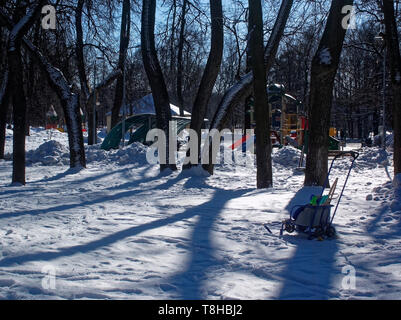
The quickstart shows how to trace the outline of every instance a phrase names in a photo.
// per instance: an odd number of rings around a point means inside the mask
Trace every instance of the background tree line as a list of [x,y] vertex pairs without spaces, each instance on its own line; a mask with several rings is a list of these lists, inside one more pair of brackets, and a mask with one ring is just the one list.
[[[333,84],[326,89],[333,100],[328,102],[330,115],[327,124],[347,132],[350,137],[365,138],[370,131],[378,133],[382,105],[381,92],[386,91],[386,105],[397,104],[397,55],[394,35],[398,34],[401,18],[399,0],[363,0],[347,1],[333,0],[289,1],[271,0],[261,1],[261,7],[251,12],[250,2],[243,0],[220,1],[186,0],[141,1],[137,0],[73,0],[39,1],[0,0],[0,72],[1,88],[0,135],[0,158],[4,158],[4,138],[5,126],[25,114],[22,124],[29,135],[29,125],[44,126],[50,106],[54,106],[59,117],[71,130],[70,149],[75,148],[71,156],[71,166],[85,166],[85,158],[78,120],[81,111],[85,115],[91,131],[93,121],[105,126],[106,113],[113,112],[112,123],[117,123],[119,110],[124,103],[129,104],[152,91],[152,82],[157,75],[150,76],[144,58],[144,18],[149,28],[145,32],[153,36],[153,51],[160,67],[157,73],[163,77],[165,89],[156,102],[157,108],[167,101],[197,115],[191,126],[199,130],[201,119],[206,116],[217,128],[223,125],[244,128],[246,100],[253,90],[245,76],[253,70],[250,51],[252,13],[261,11],[265,66],[267,83],[282,83],[290,94],[301,100],[307,110],[311,110],[313,67],[314,58],[322,42],[330,15],[337,9],[337,16],[330,16],[336,20],[345,17],[338,12],[340,6],[350,4],[356,6],[357,28],[346,31],[338,53],[338,65],[331,71],[334,77]],[[38,8],[46,4],[54,5],[57,15],[57,29],[45,31],[41,26],[41,14]],[[242,81],[244,88],[233,101],[227,101],[227,93]],[[21,98],[9,85],[10,81],[20,83],[26,103],[14,102]],[[389,108],[386,117],[387,128],[394,127],[395,108]],[[10,35],[15,35],[18,56],[14,55],[10,49]],[[383,58],[387,54],[387,82],[382,82]],[[387,51],[376,39],[380,31],[386,35]],[[14,177],[15,182],[25,183],[25,176]],[[20,152],[19,159],[23,159],[23,147],[18,143]],[[93,144],[93,133],[89,132],[88,143]],[[94,118],[92,105],[99,101]],[[24,28],[14,28],[20,22],[26,23]],[[280,14],[287,14],[284,21],[280,21]],[[211,67],[211,60],[219,63]],[[280,31],[279,37],[274,37],[276,31]],[[317,178],[310,183],[320,183]],[[14,70],[20,70],[16,78]],[[163,114],[162,106],[158,113]]]

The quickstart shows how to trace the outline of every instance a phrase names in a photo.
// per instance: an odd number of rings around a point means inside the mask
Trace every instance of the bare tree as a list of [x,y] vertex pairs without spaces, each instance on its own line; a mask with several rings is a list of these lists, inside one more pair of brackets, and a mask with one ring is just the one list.
[[161,163],[160,166],[161,171],[169,168],[172,170],[177,170],[176,166],[174,162],[170,157],[169,148],[169,139],[170,135],[169,128],[169,122],[171,119],[171,113],[169,97],[164,78],[157,55],[155,47],[154,31],[155,25],[156,0],[144,0],[142,9],[141,30],[141,43],[142,57],[145,69],[152,91],[155,107],[157,128],[165,132],[166,140],[166,163]]
[[[70,168],[76,168],[85,167],[86,165],[85,153],[83,141],[82,126],[81,122],[79,98],[77,94],[72,91],[72,87],[60,70],[52,65],[48,60],[33,43],[24,36],[22,39],[24,46],[32,55],[38,63],[40,68],[46,75],[50,85],[56,93],[60,100],[63,109],[67,127],[70,153]],[[0,9],[0,20],[11,30],[15,28],[13,23],[9,18],[6,12]],[[24,129],[24,137],[25,135],[25,127]]]
[[9,106],[9,94],[10,90],[9,81],[9,75],[8,66],[5,67],[7,68],[4,72],[2,80],[0,87],[0,159],[4,159],[5,140],[6,136],[6,127],[7,117]]
[[21,47],[23,37],[29,30],[38,16],[45,1],[41,0],[28,9],[26,13],[25,3],[18,1],[13,17],[15,24],[9,34],[8,51],[8,61],[10,73],[9,84],[11,91],[10,91],[13,108],[14,132],[13,137],[13,167],[12,182],[26,185],[25,174],[25,141],[26,119],[26,111],[27,105],[26,98],[23,86],[23,71]]
[[131,7],[130,0],[124,0],[123,3],[122,15],[120,35],[120,45],[118,67],[119,69],[123,70],[123,74],[118,77],[115,91],[115,95],[114,102],[112,110],[111,127],[113,127],[118,123],[119,115],[123,102],[124,92],[126,84],[124,75],[126,66],[127,54],[129,43],[130,35],[131,13]]
[[[124,76],[120,71],[124,66],[125,60],[119,62],[117,69],[111,72],[104,81],[96,85],[96,88],[90,87],[86,71],[86,63],[84,55],[84,47],[82,23],[82,19],[83,7],[86,1],[87,0],[78,0],[77,6],[75,10],[76,41],[75,51],[76,53],[77,66],[81,90],[80,94],[83,105],[87,115],[88,121],[88,145],[92,145],[96,143],[95,139],[96,135],[94,131],[97,123],[96,110],[96,92],[112,83],[116,78],[120,79]],[[122,90],[123,86],[117,81],[116,91]]]
[[[76,54],[77,66],[80,84],[82,101],[86,102],[90,94],[90,89],[86,72],[84,52],[84,44],[83,37],[82,20],[83,8],[86,0],[78,0],[75,12],[76,41],[76,49],[75,47]],[[88,121],[88,144],[90,145],[94,144],[93,137],[93,116],[91,108],[86,108],[86,103],[84,103],[87,115]]]
[[184,116],[184,110],[183,87],[183,52],[185,37],[186,14],[187,12],[188,0],[183,0],[183,4],[182,9],[180,20],[180,32],[178,45],[177,66],[177,78],[176,87],[178,103],[180,114],[180,116]]
[[[233,86],[225,93],[212,120],[210,127],[212,129],[223,130],[227,125],[231,114],[236,106],[243,104],[244,99],[252,94],[253,85],[253,73],[250,72],[245,75]],[[274,26],[264,52],[265,66],[265,72],[268,73],[275,60],[276,55],[292,6],[294,0],[283,0]],[[213,159],[213,152],[209,151],[209,159],[208,164],[203,165],[204,169],[213,174],[215,159]]]
[[271,156],[270,125],[270,116],[267,93],[266,74],[264,64],[263,39],[263,29],[262,8],[260,0],[249,0],[249,49],[250,57],[249,59],[253,74],[253,89],[255,105],[256,129],[256,151],[257,173],[257,188],[268,188],[272,186],[273,182]]
[[344,24],[346,16],[341,12],[345,6],[352,6],[354,0],[333,0],[331,6],[330,11],[322,37],[317,51],[312,62],[310,91],[309,122],[309,130],[310,132],[305,175],[305,185],[324,185],[328,169],[328,142],[333,94],[334,80],[337,72],[344,40],[347,29]]
[[9,110],[9,94],[10,90],[9,83],[9,75],[7,59],[7,47],[8,31],[4,28],[0,28],[0,71],[2,75],[0,78],[0,141],[0,159],[4,159],[4,155],[6,135],[6,127],[7,117]]
[[[199,160],[199,154],[201,142],[201,131],[207,111],[208,104],[219,72],[222,58],[224,42],[223,25],[223,13],[221,0],[211,0],[210,3],[211,27],[211,48],[206,67],[204,71],[195,101],[192,110],[191,123],[190,128],[196,132],[198,139],[197,144],[198,148],[197,153]],[[183,167],[185,168],[190,168],[193,164],[191,163],[189,158],[186,158],[189,160],[188,164]],[[189,152],[186,156],[189,157]]]
[[384,15],[384,20],[386,31],[385,37],[388,53],[390,59],[391,77],[391,85],[393,93],[392,111],[393,119],[394,141],[394,175],[401,174],[401,58],[400,53],[398,32],[394,9],[394,0],[384,0],[382,3],[382,7]]

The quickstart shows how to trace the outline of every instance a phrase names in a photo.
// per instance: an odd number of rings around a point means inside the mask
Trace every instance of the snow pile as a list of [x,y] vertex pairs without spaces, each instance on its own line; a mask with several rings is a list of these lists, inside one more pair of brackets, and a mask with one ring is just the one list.
[[301,154],[301,151],[291,146],[287,146],[278,150],[272,154],[272,159],[274,163],[279,164],[283,166],[290,167],[294,167],[298,165]]
[[373,148],[364,148],[356,162],[356,167],[371,168],[371,169],[375,168],[379,165],[385,166],[389,165],[388,160],[388,155],[386,151],[380,148],[375,147]]
[[130,145],[123,149],[119,149],[118,151],[110,153],[108,156],[108,161],[115,162],[120,165],[126,165],[134,163],[141,165],[145,165],[149,163],[146,158],[146,154],[148,150],[148,147],[142,144],[137,142]]
[[59,142],[54,140],[51,140],[44,143],[34,150],[28,151],[26,155],[27,164],[40,163],[46,166],[55,165],[65,165],[69,163],[69,152],[68,148],[63,145]]
[[393,181],[389,181],[373,189],[371,194],[368,194],[366,198],[367,201],[379,201],[385,204],[390,203],[389,209],[390,207],[391,212],[395,212],[400,213],[401,209],[401,174],[397,174]]
[[[394,144],[394,137],[392,132],[386,132],[386,147],[391,148],[393,148]],[[374,136],[373,141],[374,145],[377,146],[381,146],[381,137],[382,137],[379,133],[379,135]]]
[[180,174],[181,177],[210,177],[210,176],[209,172],[204,169],[203,169],[202,165],[198,165],[190,168],[191,169],[182,170]]
[[132,164],[144,165],[147,164],[146,154],[149,148],[138,142],[127,146],[123,149],[114,150],[108,151],[101,149],[99,145],[91,146],[87,146],[86,150],[87,162],[90,163],[95,162],[114,163],[121,166]]
[[[108,151],[101,149],[99,145],[85,146],[86,157],[87,163],[100,163],[107,164],[112,163],[121,166],[132,164],[136,164],[143,165],[147,164],[146,155],[148,149],[149,148],[139,143],[135,143],[123,149]],[[45,166],[68,165],[70,161],[69,151],[68,147],[55,140],[50,140],[40,145],[37,149],[29,151],[26,153],[27,164],[41,164]]]

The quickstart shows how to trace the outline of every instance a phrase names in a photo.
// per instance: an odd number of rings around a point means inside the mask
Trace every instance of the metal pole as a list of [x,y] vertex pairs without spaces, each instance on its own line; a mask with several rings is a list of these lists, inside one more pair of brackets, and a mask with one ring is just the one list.
[[382,147],[385,151],[386,147],[386,65],[387,51],[387,47],[385,43],[384,53],[383,64],[383,98],[382,96],[383,102],[382,100],[383,106],[383,117],[382,121],[383,131],[382,143]]

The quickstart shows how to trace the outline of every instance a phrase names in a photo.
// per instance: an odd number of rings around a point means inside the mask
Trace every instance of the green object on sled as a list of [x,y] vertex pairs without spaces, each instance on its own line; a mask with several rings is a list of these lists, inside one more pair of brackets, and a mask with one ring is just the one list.
[[318,196],[312,196],[310,203],[311,205],[316,206],[317,204],[317,202]]

